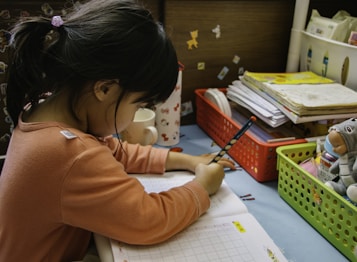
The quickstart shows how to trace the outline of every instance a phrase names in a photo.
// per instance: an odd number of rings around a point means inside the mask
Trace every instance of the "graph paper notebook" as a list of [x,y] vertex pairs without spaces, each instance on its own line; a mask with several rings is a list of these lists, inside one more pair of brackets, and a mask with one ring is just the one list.
[[[111,240],[111,246],[113,257],[115,262],[172,261],[180,262],[186,261],[193,262],[200,261],[204,262],[211,261],[254,261],[258,262],[269,261],[287,261],[279,249],[252,214],[249,213],[247,208],[241,199],[234,194],[225,182],[220,189],[211,199],[211,206],[207,213],[202,216],[198,221],[183,231],[172,238],[160,244],[148,246],[140,246],[130,245]],[[183,184],[192,179],[192,175],[184,172],[174,173],[167,172],[164,176],[156,175],[152,175],[136,176],[144,186],[147,192],[159,192]]]

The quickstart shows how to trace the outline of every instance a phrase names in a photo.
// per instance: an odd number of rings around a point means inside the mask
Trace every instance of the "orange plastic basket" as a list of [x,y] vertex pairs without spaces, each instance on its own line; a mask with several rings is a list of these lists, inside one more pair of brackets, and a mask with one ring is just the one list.
[[[264,182],[278,179],[278,173],[276,169],[277,157],[276,148],[279,146],[301,143],[305,143],[306,139],[297,139],[283,142],[267,143],[259,140],[249,134],[249,129],[227,153],[255,179],[260,182]],[[207,89],[195,89],[196,99],[196,121],[199,127],[203,129],[214,141],[214,142],[221,147],[225,146],[241,127],[240,125],[233,120],[222,113],[218,107],[204,96],[204,94]],[[226,92],[225,88],[219,90]]]

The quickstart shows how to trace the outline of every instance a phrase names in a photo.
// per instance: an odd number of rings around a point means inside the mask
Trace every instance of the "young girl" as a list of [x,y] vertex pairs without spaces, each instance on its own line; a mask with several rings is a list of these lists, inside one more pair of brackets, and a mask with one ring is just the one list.
[[[137,109],[165,100],[175,87],[178,71],[178,63],[174,48],[160,25],[154,21],[148,10],[133,1],[115,0],[92,0],[65,17],[56,16],[51,19],[40,17],[23,20],[14,27],[12,38],[12,63],[9,73],[7,92],[7,108],[15,126],[0,179],[0,261],[70,261],[82,259],[90,242],[92,232],[114,239],[132,244],[147,245],[165,241],[197,220],[210,206],[209,196],[218,190],[224,176],[223,167],[235,168],[230,160],[224,159],[217,164],[209,164],[211,156],[193,156],[148,146],[130,145],[115,138],[111,134],[118,134],[130,124]],[[159,194],[146,192],[137,179],[130,177],[127,173],[159,173],[176,169],[185,169],[195,173],[191,182]]]

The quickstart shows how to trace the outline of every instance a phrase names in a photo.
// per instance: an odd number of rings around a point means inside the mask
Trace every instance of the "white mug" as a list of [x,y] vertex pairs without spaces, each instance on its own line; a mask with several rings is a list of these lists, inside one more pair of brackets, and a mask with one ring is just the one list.
[[133,121],[125,130],[121,132],[120,136],[122,140],[126,141],[129,143],[134,144],[138,143],[142,145],[152,145],[156,143],[158,139],[158,132],[155,126],[155,115],[156,115],[154,111],[147,108],[141,108],[136,111]]

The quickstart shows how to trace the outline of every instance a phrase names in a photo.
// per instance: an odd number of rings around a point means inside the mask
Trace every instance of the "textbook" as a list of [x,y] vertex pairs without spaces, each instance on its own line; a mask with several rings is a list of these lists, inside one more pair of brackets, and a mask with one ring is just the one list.
[[[338,83],[332,82],[328,79],[317,75],[311,72],[283,73],[258,73],[246,72],[242,78],[241,82],[281,110],[295,124],[299,123],[331,119],[344,119],[357,116],[357,93],[351,89]],[[287,76],[295,75],[295,78],[287,77],[285,81],[267,77],[266,75],[289,75]]]
[[298,84],[323,84],[334,83],[334,81],[328,78],[320,76],[310,71],[300,72],[290,72],[276,73],[254,72],[247,71],[244,73],[244,77],[248,77],[255,81],[262,83],[279,84],[291,85]]
[[[201,261],[254,261],[258,262],[265,261],[287,261],[281,251],[262,227],[252,214],[250,214],[246,206],[240,198],[232,192],[227,184],[224,181],[218,192],[211,197],[211,207],[202,217],[186,229],[164,242],[159,244],[142,246],[125,244],[110,239],[110,244],[114,262],[157,261],[175,261],[179,262],[188,261],[192,262]],[[135,175],[144,186],[147,192],[159,192],[167,190],[173,187],[179,186],[193,179],[193,174],[183,171],[181,172],[168,172],[163,175]]]

